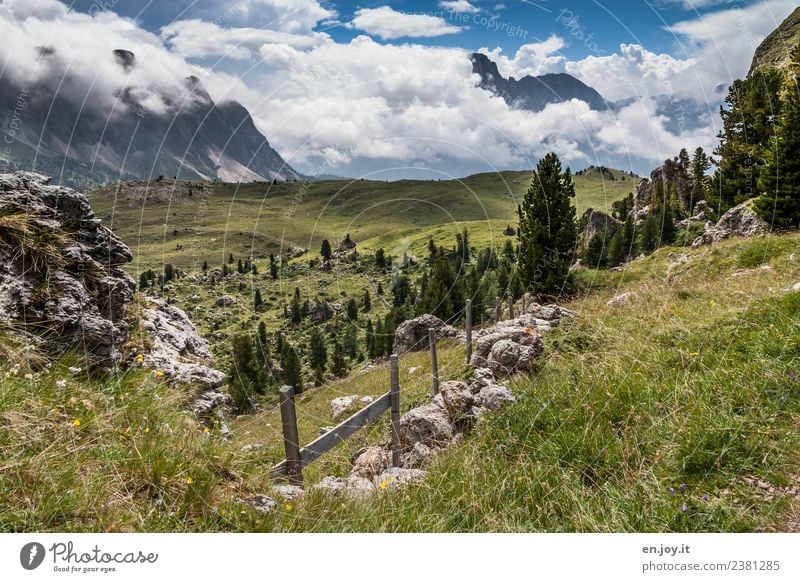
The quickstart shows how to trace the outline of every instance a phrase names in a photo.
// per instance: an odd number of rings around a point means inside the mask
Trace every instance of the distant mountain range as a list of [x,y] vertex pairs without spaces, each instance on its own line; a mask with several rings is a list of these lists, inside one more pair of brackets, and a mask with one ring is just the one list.
[[[302,177],[273,148],[257,128],[245,107],[233,101],[216,104],[195,76],[184,79],[185,93],[181,99],[172,101],[167,112],[155,113],[138,101],[134,90],[120,93],[111,113],[67,97],[58,89],[43,82],[40,86],[21,88],[5,82],[0,87],[0,122],[6,130],[5,143],[13,142],[4,154],[5,164],[54,176],[54,181],[81,188],[119,179],[169,177],[230,181],[282,180]],[[119,49],[113,52],[117,65],[127,74],[137,66],[135,54]],[[39,59],[54,59],[54,50],[41,48]]]
[[500,74],[497,65],[486,55],[479,53],[472,53],[471,58],[474,73],[481,77],[481,88],[491,91],[504,99],[509,106],[532,111],[541,111],[549,104],[563,102],[576,99],[586,102],[592,109],[599,110],[609,109],[610,105],[597,91],[571,75],[564,73],[535,76],[525,76],[518,80],[513,77],[505,78]]

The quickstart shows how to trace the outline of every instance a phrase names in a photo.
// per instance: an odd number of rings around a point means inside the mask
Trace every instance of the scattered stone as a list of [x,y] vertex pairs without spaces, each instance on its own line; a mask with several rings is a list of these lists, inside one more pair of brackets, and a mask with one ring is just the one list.
[[412,468],[392,467],[387,469],[379,475],[375,476],[373,480],[373,484],[380,489],[396,488],[405,486],[423,480],[426,474],[424,470]]
[[633,292],[626,292],[615,296],[608,301],[605,305],[612,306],[619,306],[627,304],[631,302],[637,295]]
[[331,402],[331,411],[333,419],[337,419],[353,407],[359,396],[343,396],[335,398]]
[[400,418],[400,440],[404,449],[412,449],[414,444],[420,442],[429,447],[440,447],[446,445],[453,435],[453,431],[445,410],[444,406],[434,401],[410,410]]
[[422,442],[416,442],[410,450],[401,454],[401,459],[400,463],[402,467],[409,468],[420,468],[425,466],[430,462],[434,455],[433,450]]
[[446,337],[457,337],[461,335],[457,329],[447,324],[437,317],[429,314],[425,314],[419,317],[405,321],[399,325],[395,333],[394,352],[400,354],[412,351],[418,351],[428,349],[429,345],[428,329],[432,328],[436,330],[436,339],[439,340]]
[[229,307],[235,304],[235,299],[229,295],[225,295],[220,297],[216,299],[216,305],[220,307]]
[[495,376],[509,375],[519,372],[531,371],[535,361],[543,349],[543,343],[540,335],[535,328],[530,326],[522,327],[518,326],[518,320],[524,320],[523,317],[516,320],[510,320],[499,323],[480,334],[476,343],[476,350],[473,354],[470,364],[474,367],[489,367]]
[[295,485],[281,484],[273,487],[273,491],[279,496],[288,501],[293,501],[303,496],[305,492],[303,488]]
[[239,499],[240,502],[253,508],[260,513],[266,514],[277,508],[277,503],[272,498],[262,494],[255,494],[246,498]]
[[375,494],[375,488],[371,480],[355,475],[351,475],[345,478],[328,476],[323,478],[320,482],[313,486],[313,489],[348,495],[357,498],[365,498]]
[[249,444],[244,446],[241,448],[241,452],[249,452],[262,449],[263,445],[259,443],[252,443],[254,444]]
[[492,410],[496,410],[508,403],[517,401],[510,389],[504,385],[494,384],[481,389],[475,397],[475,404],[485,409]]
[[353,464],[351,474],[370,479],[380,474],[390,466],[391,462],[391,457],[390,453],[380,446],[371,446],[358,453]]
[[796,292],[800,292],[800,282],[796,283],[792,286],[792,291]]

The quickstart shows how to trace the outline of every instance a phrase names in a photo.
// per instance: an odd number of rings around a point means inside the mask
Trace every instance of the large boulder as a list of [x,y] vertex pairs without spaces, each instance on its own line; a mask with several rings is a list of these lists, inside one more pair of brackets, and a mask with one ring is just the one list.
[[769,224],[756,214],[753,208],[753,199],[732,208],[722,215],[716,224],[706,223],[705,232],[693,242],[692,247],[696,248],[706,244],[713,244],[733,236],[748,237],[767,234],[771,229]]
[[207,341],[199,335],[196,329],[184,311],[157,298],[148,298],[146,307],[142,310],[141,321],[142,329],[146,332],[150,339],[142,356],[142,362],[145,366],[164,373],[167,378],[177,383],[195,386],[199,391],[189,408],[199,416],[208,416],[216,407],[225,402],[226,396],[217,390],[224,382],[226,377],[224,373],[212,367],[214,360]]
[[28,172],[17,172],[10,174],[0,174],[0,320],[19,325],[39,335],[48,353],[58,353],[77,348],[85,355],[88,368],[95,372],[110,371],[120,362],[120,346],[124,344],[128,336],[127,310],[135,290],[135,283],[120,267],[133,259],[129,248],[95,216],[86,196],[69,188],[49,185],[49,178]]
[[429,314],[425,314],[419,317],[405,321],[398,326],[395,333],[394,349],[395,353],[400,354],[407,352],[424,350],[429,348],[429,338],[428,331],[431,327],[435,330],[437,340],[447,337],[458,337],[460,334],[457,329],[447,324],[436,316]]
[[533,367],[534,363],[543,350],[543,343],[540,334],[533,325],[524,325],[526,318],[522,317],[514,320],[503,321],[483,331],[479,336],[476,343],[476,349],[472,356],[470,363],[473,367],[487,367],[497,376],[511,375],[516,373],[530,371]]
[[412,409],[401,417],[399,433],[402,447],[408,450],[412,449],[416,443],[421,443],[431,448],[446,446],[453,436],[453,429],[441,398],[435,398],[432,402]]

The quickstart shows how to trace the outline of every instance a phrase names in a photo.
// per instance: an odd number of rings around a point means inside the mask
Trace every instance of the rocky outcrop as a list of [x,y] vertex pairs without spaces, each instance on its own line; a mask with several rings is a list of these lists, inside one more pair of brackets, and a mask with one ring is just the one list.
[[190,405],[191,410],[200,417],[208,417],[214,409],[226,401],[226,396],[217,390],[225,382],[225,373],[211,367],[214,361],[207,341],[200,336],[184,311],[157,298],[147,298],[148,305],[142,310],[141,321],[142,328],[150,338],[146,352],[142,354],[143,365],[161,372],[172,381],[197,387],[200,391]]
[[395,333],[394,350],[395,354],[400,354],[412,351],[418,351],[428,349],[429,345],[429,339],[428,330],[432,328],[436,331],[436,336],[437,340],[447,337],[459,337],[460,333],[457,329],[447,324],[436,316],[428,314],[425,314],[419,317],[405,321],[398,326]]
[[650,181],[644,177],[637,185],[634,193],[632,215],[635,220],[646,217],[647,211],[645,210],[649,207],[650,201]]
[[769,224],[756,214],[753,208],[753,200],[749,200],[732,208],[722,215],[716,224],[707,223],[704,233],[693,242],[692,247],[696,248],[706,244],[713,244],[733,236],[749,237],[767,234],[771,229]]
[[0,302],[0,319],[13,324],[22,324],[40,337],[48,353],[58,353],[77,348],[85,355],[89,369],[95,372],[110,371],[120,362],[120,346],[126,341],[128,333],[127,310],[135,290],[135,283],[120,267],[132,259],[130,249],[95,216],[85,195],[68,188],[49,185],[49,178],[33,173],[18,172],[11,174],[0,174]]
[[606,246],[616,232],[622,227],[622,223],[604,212],[590,208],[585,211],[579,222],[584,226],[579,237],[579,244],[583,248],[598,234],[605,232]]
[[754,55],[748,75],[750,77],[756,70],[774,67],[784,68],[788,65],[793,48],[800,44],[800,7],[798,7],[771,33],[767,36],[757,48]]

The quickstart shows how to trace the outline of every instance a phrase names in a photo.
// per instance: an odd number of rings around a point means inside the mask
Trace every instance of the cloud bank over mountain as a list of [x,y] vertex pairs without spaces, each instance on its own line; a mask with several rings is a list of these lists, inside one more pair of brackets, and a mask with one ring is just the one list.
[[[480,50],[493,59],[504,77],[560,72],[572,74],[611,101],[630,99],[630,104],[612,111],[595,111],[579,100],[555,103],[538,112],[518,110],[479,86],[479,78],[472,74],[469,48],[431,46],[413,40],[454,33],[452,22],[432,16],[405,14],[389,7],[361,8],[345,23],[334,5],[313,0],[239,0],[220,3],[200,0],[192,17],[168,23],[155,33],[144,29],[135,21],[108,11],[76,12],[55,0],[40,0],[36,3],[14,0],[0,5],[0,58],[6,64],[2,74],[20,84],[55,83],[59,93],[88,106],[114,111],[122,91],[131,91],[155,113],[192,96],[186,94],[184,78],[195,74],[215,101],[237,100],[248,108],[257,124],[288,163],[304,173],[333,173],[356,176],[377,172],[380,177],[460,175],[495,169],[530,167],[538,156],[553,150],[574,166],[605,164],[643,172],[687,144],[712,149],[718,126],[718,106],[730,81],[745,74],[755,45],[793,9],[794,1],[774,0],[768,7],[726,8],[664,28],[676,38],[674,55],[655,53],[636,43],[622,44],[614,54],[597,53],[572,61],[560,51],[579,42],[566,23],[555,21],[552,36],[524,44],[512,56],[489,46]],[[677,124],[659,105],[659,95],[687,100],[700,110],[692,123]],[[110,55],[114,48],[136,53],[137,68],[127,75]],[[365,33],[346,42],[336,41],[325,27],[341,25]],[[450,8],[467,14],[476,3],[448,2]],[[53,51],[53,58],[41,59],[42,46]]]

